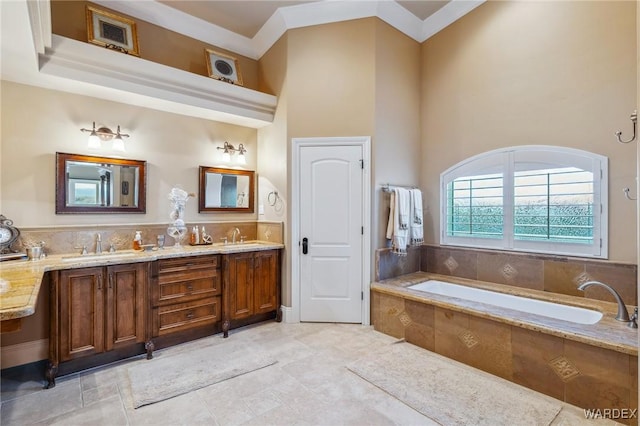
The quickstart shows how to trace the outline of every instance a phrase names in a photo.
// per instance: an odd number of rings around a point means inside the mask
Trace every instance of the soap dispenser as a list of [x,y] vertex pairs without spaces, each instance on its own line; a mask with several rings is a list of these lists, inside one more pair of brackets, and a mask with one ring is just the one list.
[[141,250],[142,248],[142,242],[141,231],[136,231],[136,233],[133,242],[133,249],[136,250]]

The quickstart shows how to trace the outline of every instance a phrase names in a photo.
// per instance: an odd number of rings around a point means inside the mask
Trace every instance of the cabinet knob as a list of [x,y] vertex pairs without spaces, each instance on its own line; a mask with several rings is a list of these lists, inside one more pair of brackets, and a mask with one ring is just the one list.
[[193,290],[193,286],[194,285],[191,284],[187,285],[187,290],[188,292],[192,292]]
[[192,311],[188,311],[186,315],[186,318],[189,319],[189,320],[194,318],[194,312]]

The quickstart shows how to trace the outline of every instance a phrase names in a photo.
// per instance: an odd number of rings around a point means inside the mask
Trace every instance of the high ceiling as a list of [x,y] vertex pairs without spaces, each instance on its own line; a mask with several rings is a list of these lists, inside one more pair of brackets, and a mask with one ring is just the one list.
[[[209,78],[141,60],[129,55],[121,55],[52,33],[50,2],[56,0],[0,0],[0,79],[41,87],[233,124],[259,128],[270,122],[277,100],[270,95],[226,84],[212,84]],[[481,5],[487,0],[425,0],[421,1],[367,0],[308,0],[304,1],[246,0],[225,1],[211,0],[91,0],[91,2],[140,21],[146,22],[258,61],[288,30],[338,22],[376,17],[417,42],[421,43]]]
[[[208,22],[249,38],[253,38],[271,16],[280,8],[298,6],[303,7],[308,4],[319,0],[307,1],[299,1],[287,0],[283,1],[261,0],[236,0],[232,1],[218,0],[156,0],[159,2],[185,13],[199,18]],[[396,1],[402,6],[418,18],[424,20],[447,4],[450,0],[415,0],[411,1]]]

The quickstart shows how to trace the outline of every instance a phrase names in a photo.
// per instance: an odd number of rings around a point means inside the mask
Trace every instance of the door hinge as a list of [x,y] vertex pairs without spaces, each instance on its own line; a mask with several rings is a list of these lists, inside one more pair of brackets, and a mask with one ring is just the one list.
[[361,235],[364,235],[364,228],[362,225],[361,230]]
[[365,292],[361,291],[361,300],[364,300],[364,293]]

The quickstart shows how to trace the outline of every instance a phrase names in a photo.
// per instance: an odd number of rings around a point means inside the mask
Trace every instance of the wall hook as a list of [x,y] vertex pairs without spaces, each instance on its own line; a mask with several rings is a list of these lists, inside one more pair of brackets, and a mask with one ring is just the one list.
[[269,205],[273,207],[274,206],[275,206],[279,198],[278,192],[277,191],[273,191],[269,193],[267,199]]
[[632,121],[633,125],[633,134],[630,140],[624,141],[621,139],[622,133],[620,130],[615,133],[618,140],[618,142],[626,144],[631,142],[635,140],[636,139],[637,123],[637,111],[634,111],[630,116],[630,120]]
[[626,198],[632,201],[636,201],[637,199],[638,198],[633,198],[629,195],[630,189],[631,188],[626,187],[624,188],[623,189]]

